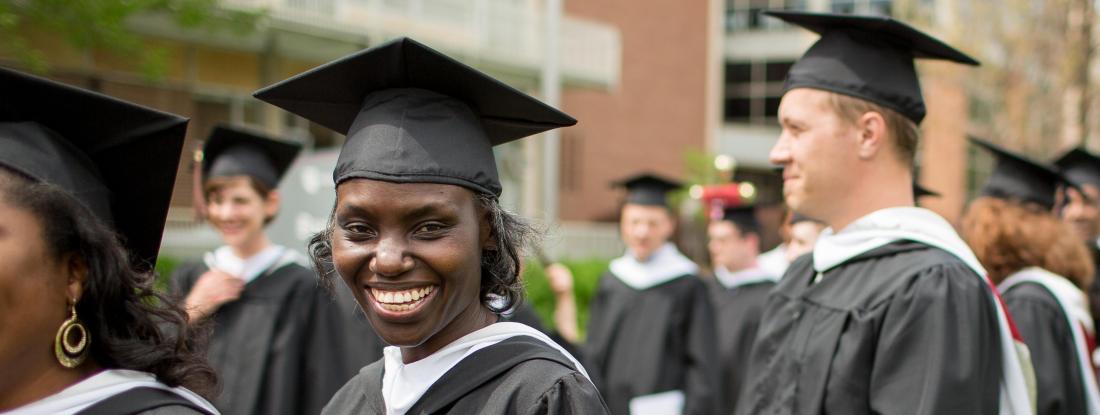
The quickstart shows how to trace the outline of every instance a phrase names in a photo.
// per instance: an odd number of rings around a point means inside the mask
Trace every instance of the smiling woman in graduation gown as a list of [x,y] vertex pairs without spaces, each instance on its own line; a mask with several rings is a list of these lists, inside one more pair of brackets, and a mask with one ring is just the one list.
[[292,249],[272,243],[267,239],[264,228],[277,212],[279,204],[276,187],[300,149],[298,145],[270,138],[248,128],[218,126],[205,144],[202,155],[202,184],[208,219],[227,244],[204,255],[201,261],[191,261],[180,266],[172,276],[173,289],[186,300],[193,322],[210,321],[213,330],[207,355],[222,379],[222,393],[215,403],[224,414],[293,414],[318,412],[334,393],[363,366],[381,355],[381,347],[363,321],[353,321],[352,301],[345,301],[343,309],[321,286],[315,273],[302,265],[307,261]]
[[640,174],[618,182],[627,189],[627,200],[623,207],[620,228],[629,252],[611,262],[609,270],[602,275],[589,309],[590,317],[585,355],[611,411],[615,414],[628,414],[632,405],[639,407],[665,405],[688,414],[721,413],[718,393],[719,373],[713,311],[705,284],[698,276],[698,267],[667,240],[673,232],[673,217],[666,201],[666,192],[681,186],[674,181],[650,174]]
[[991,151],[997,158],[997,164],[981,191],[981,196],[970,203],[962,219],[962,233],[997,285],[1023,339],[1029,347],[1036,376],[1038,414],[1048,415],[1100,413],[1100,391],[1097,386],[1091,352],[1095,336],[1094,323],[1090,315],[1084,289],[1090,286],[1093,275],[1092,258],[1078,239],[1071,237],[1073,230],[1053,214],[1056,190],[1068,183],[1066,178],[1049,166],[1037,163],[987,142],[975,140],[977,144]]
[[335,272],[324,277],[340,279],[357,300],[378,334],[389,344],[382,359],[366,367],[335,395],[323,411],[327,414],[601,414],[606,408],[581,364],[541,332],[520,323],[500,322],[500,315],[522,299],[523,289],[519,279],[520,259],[534,232],[523,220],[501,209],[498,198],[502,192],[491,147],[549,129],[575,124],[573,118],[411,39],[397,39],[334,61],[257,92],[257,97],[347,136],[333,174],[338,199],[327,229],[313,238],[309,249],[320,268],[331,264]]

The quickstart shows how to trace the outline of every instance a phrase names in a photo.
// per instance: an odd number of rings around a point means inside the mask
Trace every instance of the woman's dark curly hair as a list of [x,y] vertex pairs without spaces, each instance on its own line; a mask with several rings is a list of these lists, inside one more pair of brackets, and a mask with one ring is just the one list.
[[[539,233],[529,221],[504,209],[499,203],[497,198],[491,195],[477,193],[477,202],[480,211],[485,213],[496,248],[483,250],[481,254],[481,278],[480,297],[482,304],[495,313],[500,314],[512,309],[523,302],[525,290],[520,277],[523,257],[535,246]],[[332,262],[332,237],[334,229],[335,205],[325,228],[310,239],[308,248],[315,269],[328,289],[333,290],[332,278],[335,272]]]
[[60,258],[72,254],[84,260],[88,270],[83,285],[83,293],[76,306],[76,311],[86,327],[91,339],[89,357],[101,367],[136,370],[151,373],[160,381],[170,386],[183,386],[207,398],[217,391],[217,376],[204,357],[205,334],[189,327],[186,313],[178,304],[153,289],[154,274],[136,271],[117,235],[69,192],[55,185],[35,181],[0,166],[0,196],[7,203],[33,213],[41,223],[44,242],[53,258]]

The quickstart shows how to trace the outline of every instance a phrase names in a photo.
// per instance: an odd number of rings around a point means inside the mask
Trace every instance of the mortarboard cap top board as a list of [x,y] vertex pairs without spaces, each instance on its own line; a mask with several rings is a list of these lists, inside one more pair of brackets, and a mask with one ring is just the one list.
[[912,189],[915,200],[924,197],[940,197],[941,194],[937,192],[927,188],[918,183],[915,180],[912,184]]
[[213,130],[203,148],[203,180],[216,177],[250,176],[271,189],[277,188],[279,182],[301,149],[300,144],[275,139],[249,128],[220,125]]
[[0,102],[0,165],[37,181],[53,184],[69,192],[95,215],[119,234],[135,265],[143,271],[150,270],[157,257],[186,131],[187,119],[107,96],[0,67],[0,88],[6,98]]
[[1078,186],[1090,185],[1100,187],[1100,158],[1088,151],[1082,148],[1074,148],[1055,160],[1054,163],[1061,171],[1065,177]]
[[984,140],[971,137],[971,142],[991,152],[996,158],[995,166],[979,193],[985,196],[1015,201],[1036,203],[1048,210],[1054,208],[1057,189],[1064,184],[1069,184],[1066,178],[1052,167],[1029,159],[1021,155],[1003,148]]
[[500,196],[501,190],[492,147],[547,130],[576,124],[576,119],[481,72],[409,38],[399,38],[336,60],[257,91],[255,97],[347,136],[333,174],[336,185],[354,177],[402,183],[421,182],[460,185],[480,193]]
[[731,222],[743,233],[759,233],[759,223],[756,217],[756,208],[754,204],[736,204],[738,205],[728,206],[723,208],[721,220]]
[[946,60],[969,65],[979,65],[978,61],[935,38],[891,17],[770,10],[763,13],[822,35],[790,69],[784,88],[785,92],[797,88],[811,88],[825,90],[866,100],[894,110],[919,125],[927,113],[913,60],[917,58]]
[[668,206],[667,201],[667,193],[683,186],[681,182],[648,172],[643,172],[612,182],[613,186],[626,188],[627,192],[626,204],[630,204],[654,206]]

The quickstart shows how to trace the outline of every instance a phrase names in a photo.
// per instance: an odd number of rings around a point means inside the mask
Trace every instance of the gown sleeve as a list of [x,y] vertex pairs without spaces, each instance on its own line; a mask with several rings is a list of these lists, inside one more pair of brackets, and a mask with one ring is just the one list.
[[1001,369],[1001,352],[996,308],[992,300],[992,291],[985,281],[960,263],[932,267],[920,272],[886,302],[880,337],[873,362],[868,370],[870,375],[870,412],[882,414],[973,414],[998,412]]
[[526,413],[533,415],[551,414],[556,415],[566,415],[609,414],[608,409],[593,385],[581,374],[574,372],[560,379],[548,390],[542,396]]
[[721,366],[714,363],[720,361],[717,349],[716,326],[713,307],[710,301],[710,296],[704,283],[700,279],[692,289],[690,303],[690,313],[687,324],[685,366],[686,364],[684,389],[685,397],[684,415],[716,414],[724,413],[723,404],[719,396],[718,387],[721,383]]
[[1078,407],[1076,411],[1070,409],[1083,401],[1073,402],[1070,395],[1083,396],[1081,381],[1074,381],[1080,378],[1077,366],[1073,360],[1076,356],[1072,336],[1068,329],[1064,315],[1053,297],[1044,288],[1023,284],[1006,293],[1004,298],[1008,308],[1024,341],[1028,345],[1036,376],[1038,413],[1045,414],[1084,413],[1086,408]]

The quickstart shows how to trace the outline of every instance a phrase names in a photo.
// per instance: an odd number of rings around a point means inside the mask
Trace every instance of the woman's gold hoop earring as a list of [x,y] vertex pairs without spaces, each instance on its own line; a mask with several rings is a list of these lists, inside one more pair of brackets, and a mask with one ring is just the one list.
[[[60,364],[67,368],[74,368],[78,366],[86,359],[90,342],[90,337],[87,330],[77,316],[74,304],[70,304],[70,318],[65,321],[60,327],[56,335],[54,349],[56,357]],[[70,340],[75,333],[79,337],[75,344],[70,344]]]

